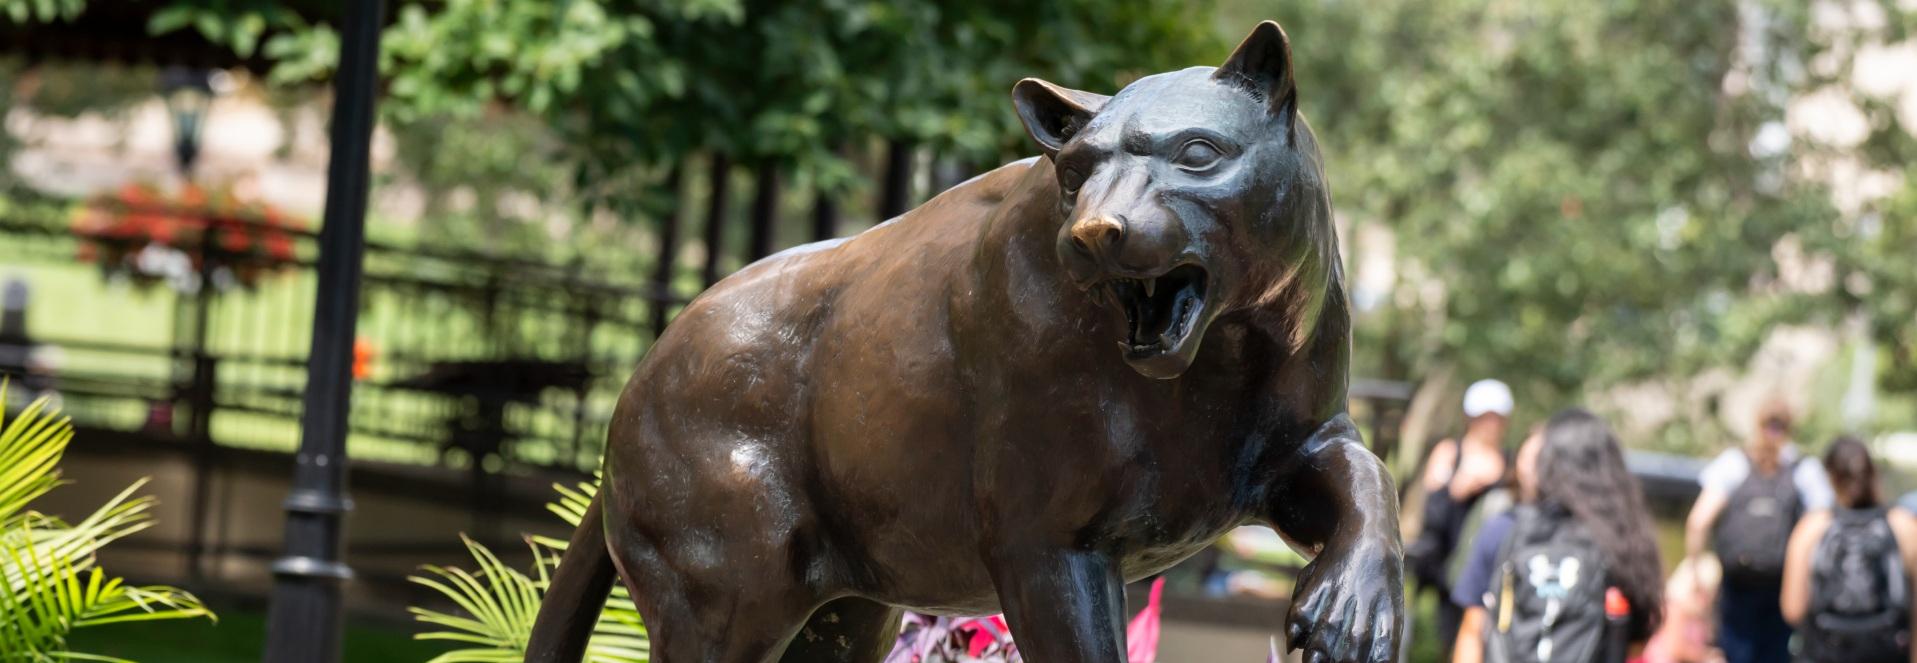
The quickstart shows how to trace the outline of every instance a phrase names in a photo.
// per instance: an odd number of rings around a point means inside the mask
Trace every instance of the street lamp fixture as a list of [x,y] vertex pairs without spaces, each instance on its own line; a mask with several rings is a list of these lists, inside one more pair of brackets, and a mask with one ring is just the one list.
[[167,67],[160,74],[161,90],[175,133],[175,155],[181,176],[189,180],[200,150],[202,126],[214,94],[211,71],[174,67]]

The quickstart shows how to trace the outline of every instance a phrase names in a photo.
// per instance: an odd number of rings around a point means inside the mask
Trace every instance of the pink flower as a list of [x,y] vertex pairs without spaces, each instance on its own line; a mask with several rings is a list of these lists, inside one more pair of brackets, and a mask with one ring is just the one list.
[[1165,579],[1161,576],[1152,583],[1147,605],[1142,611],[1131,620],[1127,630],[1127,652],[1129,663],[1154,663],[1160,637],[1162,608],[1161,601]]

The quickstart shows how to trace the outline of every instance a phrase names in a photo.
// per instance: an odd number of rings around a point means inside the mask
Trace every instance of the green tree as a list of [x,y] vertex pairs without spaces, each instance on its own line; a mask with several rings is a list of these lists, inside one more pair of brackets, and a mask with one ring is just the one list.
[[[745,167],[777,166],[810,185],[841,192],[863,184],[846,155],[876,140],[901,140],[981,168],[1025,152],[1006,100],[1011,83],[1028,74],[1109,91],[1141,74],[1193,63],[1220,48],[1200,9],[1185,0],[1072,1],[1055,3],[839,0],[799,3],[770,0],[575,0],[559,5],[453,0],[399,3],[383,36],[382,75],[388,80],[380,109],[397,134],[450,132],[521,112],[541,119],[558,150],[540,150],[542,161],[572,170],[572,180],[561,193],[583,212],[606,208],[625,218],[657,216],[664,174],[696,153],[723,153]],[[325,79],[332,69],[339,38],[323,16],[308,16],[299,3],[256,0],[174,0],[156,12],[149,26],[157,33],[190,29],[243,55],[256,50],[274,64],[272,80],[283,85]],[[465,159],[504,149],[462,149],[456,137],[413,138],[411,148],[449,151],[454,157],[404,157],[422,182],[483,172],[513,172],[527,160]]]
[[1807,303],[1762,287],[1775,278],[1771,248],[1787,234],[1820,232],[1835,217],[1823,188],[1790,176],[1797,150],[1753,147],[1759,131],[1782,119],[1795,84],[1786,74],[1806,53],[1803,8],[1787,2],[1681,1],[1492,3],[1458,0],[1374,2],[1297,2],[1279,11],[1297,49],[1301,102],[1323,138],[1339,211],[1350,221],[1386,225],[1397,237],[1398,288],[1360,317],[1358,346],[1363,372],[1413,378],[1450,364],[1466,375],[1498,375],[1515,382],[1538,403],[1564,402],[1591,387],[1666,375],[1681,375],[1747,357],[1770,324],[1809,315]]
[[1867,62],[1867,57],[1897,56],[1892,48],[1909,47],[1917,24],[1917,8],[1890,0],[1868,1],[1823,6],[1817,20],[1808,22],[1806,36],[1813,54],[1802,69],[1802,89],[1828,93],[1854,107],[1863,132],[1855,143],[1801,138],[1813,175],[1863,190],[1871,177],[1891,185],[1883,196],[1856,195],[1856,205],[1835,222],[1830,232],[1807,238],[1806,247],[1815,255],[1828,256],[1834,264],[1833,286],[1822,301],[1831,316],[1857,316],[1879,348],[1878,387],[1903,400],[1904,410],[1890,414],[1885,424],[1917,427],[1917,301],[1917,263],[1909,258],[1917,242],[1917,184],[1909,167],[1917,159],[1917,91],[1866,79],[1865,68],[1880,79],[1888,69],[1912,67],[1909,52],[1900,60]]

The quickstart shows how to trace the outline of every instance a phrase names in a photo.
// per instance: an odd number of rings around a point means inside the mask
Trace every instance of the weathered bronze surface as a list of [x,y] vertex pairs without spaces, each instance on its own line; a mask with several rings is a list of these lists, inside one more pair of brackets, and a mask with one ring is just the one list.
[[1223,64],[1144,77],[1111,98],[1028,79],[1014,87],[1015,109],[1046,156],[1001,166],[857,237],[799,247],[762,260],[712,287],[681,314],[636,370],[617,407],[595,510],[567,552],[534,634],[532,661],[575,661],[616,567],[641,609],[661,663],[757,663],[765,661],[878,661],[892,643],[901,607],[936,613],[1006,613],[1024,656],[1035,663],[1123,662],[1123,584],[1164,570],[1241,523],[1269,523],[1315,557],[1299,577],[1286,634],[1311,662],[1395,660],[1403,613],[1395,492],[1383,465],[1362,446],[1346,411],[1349,321],[1326,180],[1314,136],[1298,112],[1287,37],[1266,21]]

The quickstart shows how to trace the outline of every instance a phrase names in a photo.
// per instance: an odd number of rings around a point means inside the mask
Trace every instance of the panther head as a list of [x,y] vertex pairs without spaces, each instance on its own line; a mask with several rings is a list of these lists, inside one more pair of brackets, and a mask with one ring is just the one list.
[[1259,24],[1222,66],[1193,68],[1141,78],[1111,97],[1064,88],[1036,79],[1025,79],[1014,87],[1014,106],[1028,132],[1054,164],[1061,208],[1056,254],[1076,288],[1124,317],[1127,334],[1120,342],[1124,360],[1138,373],[1163,380],[1178,377],[1192,364],[1207,329],[1223,316],[1270,328],[1295,351],[1312,335],[1329,286],[1337,281],[1338,260],[1327,189],[1314,136],[1298,111],[1288,38],[1274,21]]

